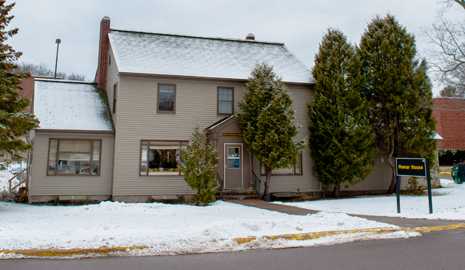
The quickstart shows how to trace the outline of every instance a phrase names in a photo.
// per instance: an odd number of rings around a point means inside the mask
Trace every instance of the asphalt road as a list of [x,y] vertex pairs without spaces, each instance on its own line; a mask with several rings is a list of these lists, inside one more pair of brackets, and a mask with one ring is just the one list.
[[98,270],[143,270],[147,269],[178,270],[194,269],[209,270],[219,269],[224,270],[246,270],[250,269],[259,270],[277,270],[308,269],[335,270],[339,269],[350,270],[363,270],[367,269],[384,270],[412,270],[416,269],[427,270],[465,270],[465,231],[448,231],[437,233],[428,234],[418,238],[364,241],[330,246],[273,250],[258,250],[243,252],[177,256],[139,257],[116,257],[92,259],[70,260],[0,260],[0,270],[24,270],[28,269],[39,270],[69,270],[73,269]]

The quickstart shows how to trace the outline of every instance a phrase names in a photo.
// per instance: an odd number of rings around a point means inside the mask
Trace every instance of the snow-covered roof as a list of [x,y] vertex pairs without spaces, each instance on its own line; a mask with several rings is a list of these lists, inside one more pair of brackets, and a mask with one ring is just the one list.
[[74,130],[97,131],[112,131],[112,125],[106,104],[98,92],[95,84],[82,82],[59,80],[36,79],[34,87],[34,113],[40,122],[39,129],[56,130]]
[[250,40],[198,37],[167,34],[136,32],[111,29],[109,36],[110,43],[114,54],[119,71],[123,73],[130,73],[160,75],[169,75],[193,77],[218,78],[228,79],[247,80],[256,64],[266,63],[273,66],[274,70],[284,82],[297,83],[313,83],[310,70],[291,53],[283,43],[262,42]]

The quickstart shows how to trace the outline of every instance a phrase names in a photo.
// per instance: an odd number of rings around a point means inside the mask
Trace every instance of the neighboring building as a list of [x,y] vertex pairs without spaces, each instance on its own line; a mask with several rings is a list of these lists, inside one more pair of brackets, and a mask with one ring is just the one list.
[[[29,195],[30,202],[77,199],[99,200],[108,199],[127,201],[144,201],[171,196],[193,195],[178,169],[180,149],[187,144],[194,129],[198,127],[207,131],[210,141],[217,147],[219,164],[217,177],[223,191],[237,193],[262,192],[263,177],[259,164],[249,153],[241,138],[241,132],[233,114],[239,109],[238,104],[245,92],[245,84],[256,63],[266,63],[273,66],[275,71],[285,83],[292,99],[299,128],[298,139],[308,140],[307,104],[312,100],[312,80],[310,71],[281,43],[255,41],[252,35],[243,40],[149,33],[110,29],[110,20],[106,16],[101,22],[98,65],[95,84],[58,80],[36,79],[35,84],[34,111],[41,122],[33,141],[33,154]],[[295,165],[285,169],[275,170],[272,179],[271,192],[301,193],[317,193],[321,191],[320,184],[313,172],[309,150],[306,146]],[[367,191],[376,192],[388,190],[391,172],[386,162],[378,159],[375,169],[366,180],[350,188],[349,191]]]
[[439,157],[440,165],[452,165],[452,164],[465,161],[465,99],[456,97],[442,97],[433,99],[433,116],[436,122],[436,130],[442,138],[438,143]]
[[436,131],[441,135],[442,139],[438,144],[438,148],[441,150],[465,150],[465,99],[463,98],[449,97],[433,98],[433,116],[436,122]]

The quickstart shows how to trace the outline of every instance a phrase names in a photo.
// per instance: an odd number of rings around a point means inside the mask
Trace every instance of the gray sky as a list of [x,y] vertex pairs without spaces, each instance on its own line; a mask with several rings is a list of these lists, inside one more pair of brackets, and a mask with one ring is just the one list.
[[[20,32],[11,42],[16,49],[24,53],[22,61],[27,63],[44,64],[53,69],[55,53],[55,40],[58,36],[62,41],[59,65],[59,71],[84,74],[87,80],[92,80],[95,72],[98,52],[98,35],[100,19],[106,15],[111,17],[112,28],[118,28],[154,32],[237,38],[244,38],[249,31],[255,34],[257,40],[284,42],[293,53],[310,68],[320,41],[327,28],[331,27],[340,29],[346,34],[351,42],[357,43],[368,22],[377,15],[393,14],[417,39],[417,46],[421,55],[427,57],[430,45],[424,33],[437,19],[438,12],[445,9],[441,0],[357,0],[350,1],[302,0],[279,1],[275,0],[182,0],[46,0],[16,0],[17,4],[14,13],[16,17],[12,24],[20,28]],[[465,18],[465,13],[457,5],[446,11],[448,16],[457,19]]]

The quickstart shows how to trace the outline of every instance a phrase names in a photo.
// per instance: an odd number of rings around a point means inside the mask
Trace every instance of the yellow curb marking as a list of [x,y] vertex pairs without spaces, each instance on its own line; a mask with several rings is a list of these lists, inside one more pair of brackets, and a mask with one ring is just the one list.
[[107,247],[103,247],[95,248],[84,248],[62,249],[30,249],[8,250],[0,250],[0,254],[15,255],[21,255],[31,257],[67,257],[71,256],[97,254],[103,255],[107,255],[111,253],[122,252],[127,252],[137,250],[142,250],[148,248],[147,246],[133,246],[129,247],[121,246]]
[[405,227],[396,228],[386,227],[377,228],[357,229],[348,230],[330,231],[315,232],[294,234],[288,234],[265,236],[257,238],[258,237],[242,237],[232,239],[238,244],[244,244],[249,243],[255,241],[260,238],[268,240],[311,240],[319,238],[333,236],[338,235],[342,235],[360,233],[364,233],[381,234],[397,232],[402,231],[410,232],[427,233],[450,230],[454,230],[465,229],[465,223],[458,223],[454,224],[435,226],[415,227],[411,228]]
[[[413,228],[405,227],[394,228],[390,227],[370,228],[362,229],[340,230],[315,232],[292,234],[270,235],[259,237],[254,236],[233,238],[234,242],[240,245],[249,243],[255,241],[260,238],[273,241],[276,240],[297,240],[295,241],[310,240],[331,236],[361,233],[382,234],[403,231],[409,232],[428,233],[441,231],[465,229],[465,223],[457,223],[454,224],[434,226],[414,227]],[[148,249],[148,246],[121,246],[105,247],[93,248],[54,249],[29,249],[7,250],[9,249],[0,250],[0,255],[20,255],[30,257],[59,257],[82,256],[98,254],[99,255],[106,255],[119,252],[127,252]]]
[[[456,230],[465,229],[465,223],[457,223],[455,224],[444,225],[434,226],[430,226],[420,227],[410,228],[412,230],[416,232],[423,233],[428,233],[442,231],[452,230]],[[403,230],[408,230],[409,228],[407,228]]]

